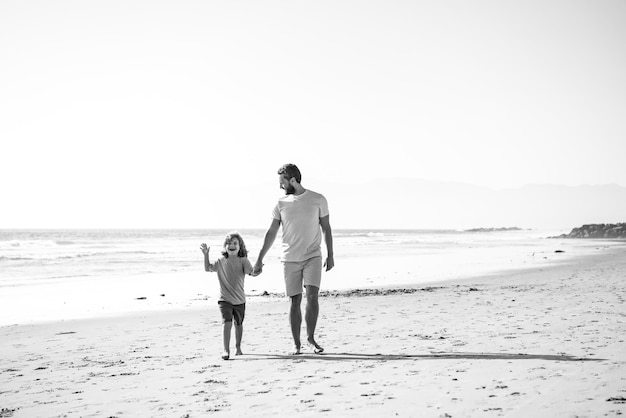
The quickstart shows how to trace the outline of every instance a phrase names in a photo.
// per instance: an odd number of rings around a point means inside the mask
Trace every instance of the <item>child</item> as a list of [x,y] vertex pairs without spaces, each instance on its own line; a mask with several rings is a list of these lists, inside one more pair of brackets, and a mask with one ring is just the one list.
[[217,272],[220,285],[220,297],[218,302],[222,316],[223,328],[223,337],[224,351],[221,359],[228,360],[230,356],[230,340],[233,318],[235,323],[236,341],[236,355],[242,355],[241,345],[243,330],[243,322],[245,314],[245,303],[244,280],[246,273],[255,277],[258,273],[253,274],[253,267],[247,256],[247,251],[242,237],[237,233],[230,233],[225,238],[221,257],[214,263],[209,263],[209,248],[204,242],[200,248],[204,255],[204,264],[206,272]]

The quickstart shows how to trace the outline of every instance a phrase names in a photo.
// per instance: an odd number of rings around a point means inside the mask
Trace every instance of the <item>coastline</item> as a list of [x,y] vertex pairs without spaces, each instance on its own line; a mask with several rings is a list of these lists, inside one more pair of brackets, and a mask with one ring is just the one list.
[[[205,241],[219,246],[224,232],[220,230],[79,230],[27,231],[5,234],[0,272],[0,325],[122,315],[127,312],[182,309],[194,304],[196,299],[216,297],[219,291],[216,281],[202,269],[197,243]],[[588,240],[545,239],[553,231],[541,230],[478,232],[411,230],[338,230],[335,250],[338,263],[330,273],[323,275],[322,290],[340,290],[364,288],[413,286],[433,282],[452,282],[464,277],[480,277],[500,270],[507,271],[544,265],[594,251],[595,242]],[[275,246],[268,254],[264,274],[246,280],[246,291],[251,294],[267,292],[280,293],[284,289],[279,246]],[[252,255],[261,244],[264,230],[250,230],[247,242]],[[566,253],[554,254],[558,248]]]
[[283,297],[248,297],[243,347],[245,355],[224,363],[220,358],[221,326],[216,306],[203,299],[184,309],[135,313],[121,316],[1,327],[0,409],[13,416],[203,416],[210,412],[254,416],[298,414],[336,416],[390,415],[407,416],[593,416],[626,414],[626,354],[623,349],[626,332],[623,278],[626,274],[626,247],[617,245],[564,263],[464,279],[435,286],[417,286],[418,290],[329,294],[321,299],[317,338],[327,351],[322,355],[285,356],[291,344],[287,321],[288,301]]
[[[45,265],[52,260],[60,260],[59,265],[52,263],[49,269],[37,267],[35,263],[20,273],[16,264],[13,273],[5,271],[0,283],[0,325],[20,324],[103,317],[114,317],[143,312],[188,309],[218,296],[219,287],[214,277],[204,272],[194,247],[184,233],[185,245],[179,253],[170,254],[174,247],[171,242],[161,241],[147,252],[143,252],[141,243],[132,239],[121,244],[105,244],[106,254],[116,253],[109,263],[112,267],[102,267],[103,247],[97,239],[117,237],[112,233],[91,237],[90,244],[73,241],[58,241],[65,244],[53,248],[49,255],[44,251],[36,257],[27,252],[23,254],[30,264],[40,259]],[[542,268],[603,251],[607,248],[624,246],[624,242],[593,240],[547,239],[535,231],[523,231],[488,233],[449,233],[437,235],[405,233],[401,231],[396,235],[346,234],[337,249],[340,261],[331,272],[323,273],[322,291],[341,292],[364,289],[444,286],[473,278],[483,278],[501,274],[514,274],[519,268],[523,271]],[[279,254],[275,252],[260,276],[246,278],[246,291],[250,296],[266,293],[281,295],[284,287]],[[163,252],[170,256],[157,267],[143,259],[132,265],[126,261],[134,258],[138,251],[140,256],[154,257]],[[87,270],[90,251],[97,251],[98,264]],[[28,241],[14,248],[28,248],[35,243]],[[86,231],[79,231],[73,239],[77,241]],[[168,262],[183,257],[171,266]],[[128,272],[119,266],[129,266]]]

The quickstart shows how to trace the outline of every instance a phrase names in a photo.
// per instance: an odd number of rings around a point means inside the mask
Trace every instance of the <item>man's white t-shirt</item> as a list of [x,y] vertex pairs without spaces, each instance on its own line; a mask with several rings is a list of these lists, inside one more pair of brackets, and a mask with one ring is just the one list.
[[273,219],[280,220],[282,225],[283,257],[283,262],[298,262],[307,260],[314,257],[321,257],[321,247],[322,235],[319,219],[329,215],[327,200],[323,195],[307,189],[305,192],[299,195],[292,194],[283,196],[279,200],[272,213]]

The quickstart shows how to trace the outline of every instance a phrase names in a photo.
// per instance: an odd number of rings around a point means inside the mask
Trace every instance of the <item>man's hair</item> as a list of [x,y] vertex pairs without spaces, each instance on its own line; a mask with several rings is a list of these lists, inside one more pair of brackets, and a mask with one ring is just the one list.
[[229,245],[230,241],[234,238],[238,239],[240,248],[239,247],[238,257],[247,257],[247,250],[243,239],[240,234],[236,232],[233,232],[226,235],[224,242],[222,254],[225,258],[228,258],[228,253],[225,248]]
[[300,171],[296,165],[292,164],[285,164],[278,170],[278,174],[288,179],[295,178],[298,183],[301,183],[301,175]]

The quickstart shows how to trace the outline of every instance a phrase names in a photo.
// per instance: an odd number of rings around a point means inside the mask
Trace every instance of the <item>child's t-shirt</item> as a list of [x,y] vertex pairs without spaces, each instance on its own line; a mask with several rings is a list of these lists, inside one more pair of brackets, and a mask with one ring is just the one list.
[[229,257],[227,258],[222,256],[214,263],[214,268],[217,273],[220,286],[220,297],[219,301],[224,301],[236,305],[245,303],[244,279],[246,274],[252,273],[253,267],[247,257]]

